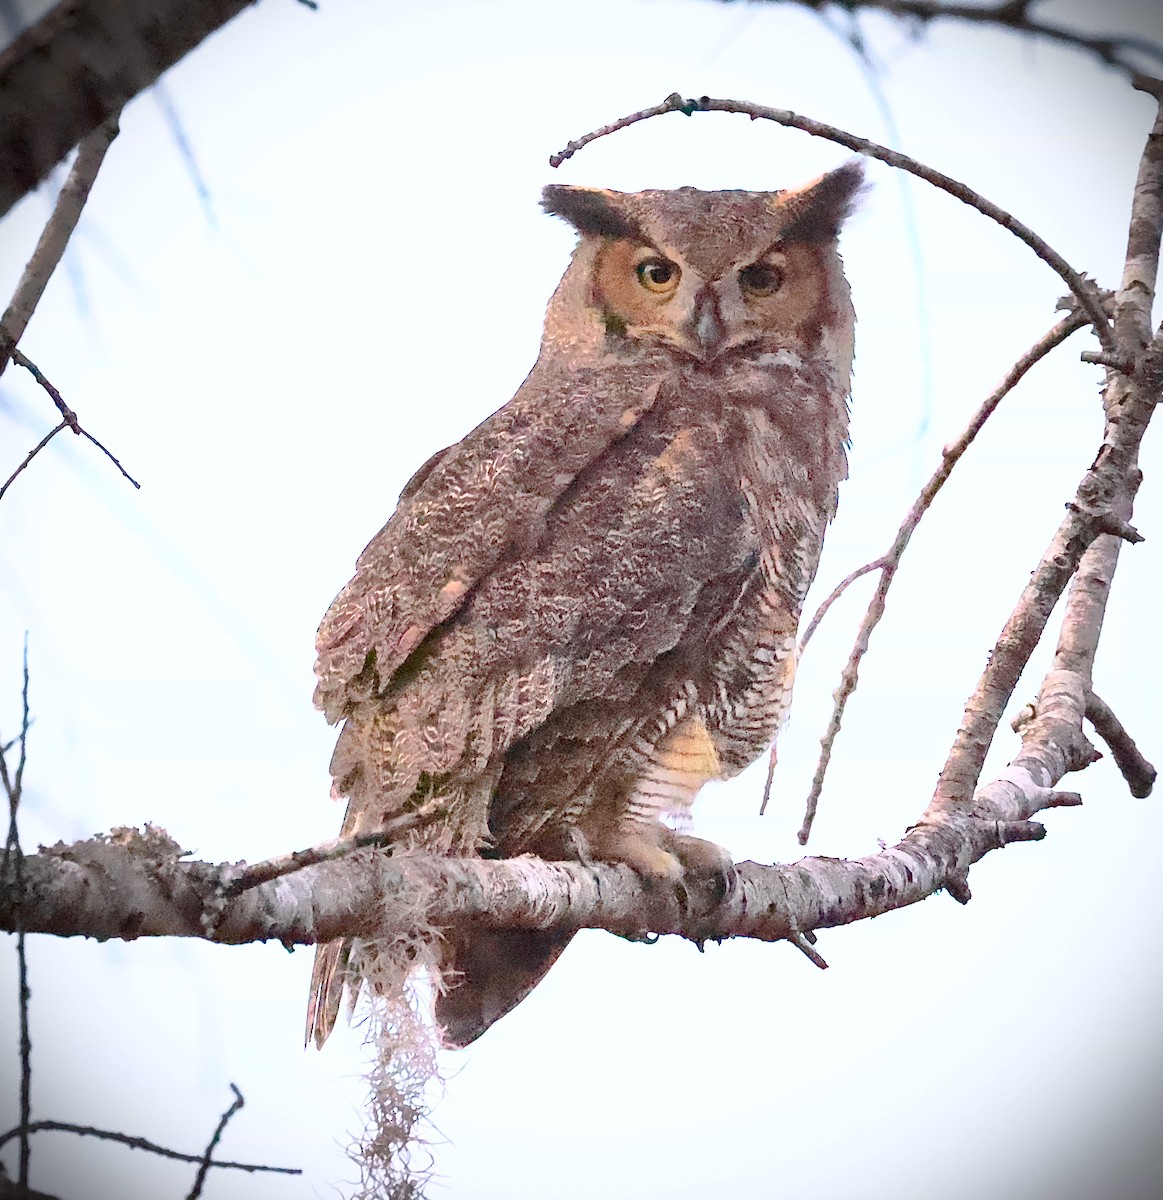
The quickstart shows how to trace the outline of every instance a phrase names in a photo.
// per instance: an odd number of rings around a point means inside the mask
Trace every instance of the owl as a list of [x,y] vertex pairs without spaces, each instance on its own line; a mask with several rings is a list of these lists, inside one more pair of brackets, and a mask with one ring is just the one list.
[[[369,830],[436,797],[443,816],[403,837],[397,851],[627,864],[649,885],[720,899],[734,882],[731,858],[717,846],[677,830],[704,782],[736,775],[771,745],[790,705],[798,619],[845,476],[854,314],[836,240],[863,182],[860,162],[851,162],[798,189],[774,192],[673,190],[626,193],[573,186],[545,187],[542,206],[575,227],[579,244],[548,306],[539,358],[512,400],[417,471],[318,628],[315,702],[332,723],[343,722],[331,764],[335,794],[348,800],[343,835]],[[446,1046],[466,1046],[522,999],[562,953],[571,932],[452,930],[441,943],[435,1016]],[[358,988],[361,949],[348,940],[317,948],[307,1035],[321,1045],[334,1025],[345,984]]]

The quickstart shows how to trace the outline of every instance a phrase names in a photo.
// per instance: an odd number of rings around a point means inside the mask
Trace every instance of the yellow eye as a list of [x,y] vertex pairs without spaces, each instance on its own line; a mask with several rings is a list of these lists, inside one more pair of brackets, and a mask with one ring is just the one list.
[[759,262],[753,264],[739,271],[739,279],[742,289],[750,295],[761,297],[773,295],[783,283],[783,273],[780,268],[772,264]]
[[636,270],[638,281],[646,289],[657,294],[665,294],[673,291],[677,286],[681,273],[677,265],[661,257],[648,257],[637,265]]

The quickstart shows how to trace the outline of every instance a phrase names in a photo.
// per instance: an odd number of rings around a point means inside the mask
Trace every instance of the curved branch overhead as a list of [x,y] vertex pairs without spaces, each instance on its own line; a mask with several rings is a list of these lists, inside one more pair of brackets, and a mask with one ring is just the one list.
[[660,103],[628,115],[573,140],[549,158],[550,165],[556,169],[590,143],[642,121],[674,112],[689,116],[702,112],[724,112],[770,121],[840,145],[909,173],[956,198],[1012,233],[1058,274],[1068,287],[1090,322],[1104,350],[1109,353],[1115,353],[1114,335],[1095,286],[1034,231],[1005,210],[961,182],[909,156],[837,127],[791,111],[735,100],[709,97],[685,98],[680,93],[673,93]]

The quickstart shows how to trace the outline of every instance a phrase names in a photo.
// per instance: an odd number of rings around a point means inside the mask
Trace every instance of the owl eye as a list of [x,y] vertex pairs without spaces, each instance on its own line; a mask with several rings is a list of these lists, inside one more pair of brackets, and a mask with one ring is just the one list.
[[677,286],[681,272],[677,265],[661,257],[650,257],[639,263],[636,268],[637,277],[641,285],[649,291],[660,294],[672,292]]
[[769,296],[775,293],[783,283],[783,272],[776,266],[766,263],[755,263],[739,271],[739,281],[744,291],[753,296]]

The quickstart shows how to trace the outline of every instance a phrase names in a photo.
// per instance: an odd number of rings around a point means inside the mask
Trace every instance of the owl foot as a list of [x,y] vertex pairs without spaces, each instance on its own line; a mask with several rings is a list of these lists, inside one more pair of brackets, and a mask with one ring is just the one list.
[[602,862],[625,864],[637,873],[647,886],[666,885],[676,886],[681,884],[684,872],[683,864],[678,857],[660,844],[660,833],[669,832],[654,824],[635,823],[604,834],[599,838],[590,837],[588,847],[590,859]]
[[677,833],[664,827],[661,840],[666,849],[681,865],[680,896],[687,911],[702,914],[710,911],[732,895],[737,885],[737,872],[730,854],[720,846],[707,840]]
[[688,912],[707,913],[734,892],[737,872],[730,856],[722,847],[705,840],[677,833],[660,824],[651,822],[621,828],[613,835],[608,834],[599,841],[590,840],[589,851],[594,860],[627,864],[641,877],[647,886],[669,886],[675,889],[683,906]]

